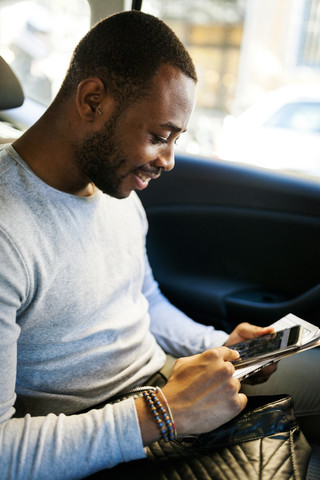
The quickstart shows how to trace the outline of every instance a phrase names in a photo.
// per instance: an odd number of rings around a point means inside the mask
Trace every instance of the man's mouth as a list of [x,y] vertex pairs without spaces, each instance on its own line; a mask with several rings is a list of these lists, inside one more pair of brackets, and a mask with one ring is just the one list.
[[137,172],[136,176],[137,175],[143,182],[149,182],[151,179],[152,178],[147,176],[141,172]]
[[161,173],[162,169],[163,168],[148,168],[146,165],[145,167],[139,168],[136,171],[137,173],[141,178],[144,177],[151,179],[154,179],[159,177]]
[[136,170],[134,173],[137,178],[139,184],[138,188],[142,189],[146,187],[150,181],[151,179],[155,179],[159,177],[161,173],[161,169],[144,170],[140,169],[141,170]]

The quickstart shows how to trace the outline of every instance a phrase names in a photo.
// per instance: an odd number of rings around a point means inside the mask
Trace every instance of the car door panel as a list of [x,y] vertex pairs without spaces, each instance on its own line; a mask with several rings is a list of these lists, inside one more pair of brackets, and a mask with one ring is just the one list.
[[198,159],[179,155],[176,160],[176,168],[139,194],[148,214],[149,228],[147,246],[151,265],[162,290],[173,303],[198,321],[230,331],[240,321],[249,321],[257,324],[266,325],[287,313],[291,312],[317,323],[320,304],[320,281],[319,277],[320,257],[318,245],[320,240],[320,186],[314,181],[242,165],[212,160]]

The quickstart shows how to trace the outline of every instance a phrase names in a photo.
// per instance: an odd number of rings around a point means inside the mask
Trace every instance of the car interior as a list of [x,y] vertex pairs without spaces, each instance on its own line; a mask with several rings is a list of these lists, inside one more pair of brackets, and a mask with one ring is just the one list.
[[[23,104],[24,100],[24,95],[22,85],[13,71],[4,59],[0,55],[0,112],[3,110],[18,108]],[[20,132],[12,127],[1,121],[0,126],[0,134],[1,136],[0,143],[6,143],[12,140],[13,132]]]
[[[292,173],[270,170],[240,163],[230,162],[217,158],[177,152],[175,158],[175,167],[172,172],[163,174],[160,179],[139,194],[147,214],[149,225],[147,248],[154,275],[162,291],[172,303],[198,322],[231,332],[238,323],[245,321],[263,326],[267,326],[287,314],[292,313],[320,327],[320,191],[318,179]],[[18,110],[24,101],[23,86],[4,58],[0,57],[0,121],[5,133],[1,133],[1,144],[11,141],[19,129],[10,113]],[[102,2],[90,0],[91,23],[118,9],[119,2]],[[313,445],[315,453],[311,459],[320,467],[320,445]],[[143,10],[143,1],[132,1],[129,8]]]

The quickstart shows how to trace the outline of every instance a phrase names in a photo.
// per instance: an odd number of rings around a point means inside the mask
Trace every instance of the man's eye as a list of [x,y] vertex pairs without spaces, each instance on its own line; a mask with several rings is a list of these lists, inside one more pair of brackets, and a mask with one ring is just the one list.
[[157,144],[164,144],[168,143],[168,139],[157,135],[155,134],[153,134],[152,137],[152,143]]
[[[170,137],[166,138],[155,134],[152,134],[152,143],[155,144],[168,144],[170,140]],[[177,144],[180,137],[180,135],[174,140],[174,144]]]

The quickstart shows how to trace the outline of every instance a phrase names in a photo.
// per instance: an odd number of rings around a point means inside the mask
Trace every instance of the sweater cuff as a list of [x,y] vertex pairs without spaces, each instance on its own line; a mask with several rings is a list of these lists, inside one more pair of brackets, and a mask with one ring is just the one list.
[[130,398],[113,405],[115,416],[115,421],[120,447],[124,461],[126,462],[147,457],[143,445],[134,399]]

